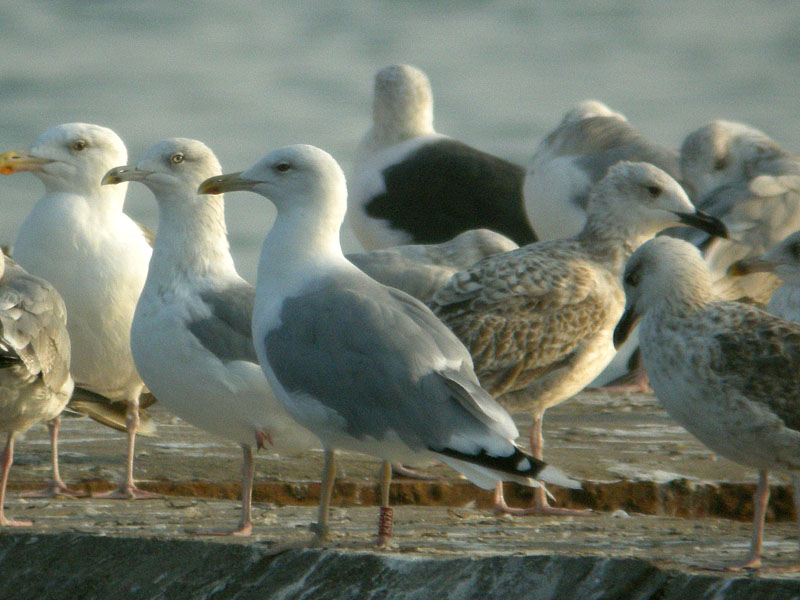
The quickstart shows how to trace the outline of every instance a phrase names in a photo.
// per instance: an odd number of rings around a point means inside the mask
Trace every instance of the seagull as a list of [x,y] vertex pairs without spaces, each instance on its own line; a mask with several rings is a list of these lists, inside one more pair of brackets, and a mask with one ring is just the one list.
[[6,518],[3,510],[8,474],[12,465],[15,437],[39,422],[50,421],[60,415],[72,393],[73,381],[69,374],[70,356],[70,342],[66,328],[66,311],[63,301],[54,288],[45,280],[31,275],[0,252],[0,431],[7,434],[7,442],[0,461],[0,526],[31,526],[31,521],[19,521]]
[[[244,172],[210,178],[200,185],[199,193],[249,190],[268,198],[277,208],[277,219],[262,245],[252,326],[256,350],[265,375],[290,415],[320,438],[326,454],[319,517],[315,530],[315,543],[323,543],[328,537],[328,510],[333,483],[336,448],[377,456],[386,462],[439,460],[456,469],[478,485],[491,490],[500,479],[511,479],[533,485],[535,478],[577,488],[577,482],[519,450],[513,441],[519,435],[511,418],[478,383],[468,351],[426,306],[402,291],[377,283],[344,258],[338,236],[348,206],[345,176],[331,155],[313,146],[297,145],[275,150]],[[381,513],[378,544],[386,545],[391,535],[392,514],[387,502],[391,471],[384,467],[381,479]]]
[[460,234],[449,241],[438,244],[400,246],[366,252],[347,254],[346,258],[379,283],[399,289],[423,302],[428,302],[436,291],[444,285],[455,272],[467,268],[482,259],[495,254],[512,250],[518,247],[511,239],[487,229],[476,229]]
[[145,383],[167,409],[194,426],[239,444],[243,450],[242,513],[237,528],[222,535],[249,535],[252,530],[251,501],[254,472],[253,448],[271,447],[282,452],[297,452],[315,444],[314,435],[298,426],[280,405],[263,375],[254,348],[250,324],[256,289],[237,274],[227,239],[223,196],[198,195],[196,191],[201,181],[221,173],[219,161],[203,142],[177,137],[156,143],[136,166],[122,166],[111,169],[102,180],[105,185],[137,180],[153,192],[159,208],[159,224],[148,276],[133,317],[131,343],[134,362]]
[[[117,498],[149,498],[155,496],[137,488],[132,480],[135,436],[140,427],[139,399],[144,385],[135,368],[130,349],[130,327],[137,300],[143,286],[151,253],[150,234],[122,212],[127,185],[114,188],[100,186],[101,177],[112,167],[127,162],[127,152],[122,140],[109,128],[83,123],[68,123],[51,128],[37,139],[29,151],[13,151],[0,155],[0,173],[9,174],[30,171],[45,184],[45,194],[36,204],[21,226],[14,247],[15,260],[30,272],[49,281],[61,294],[69,314],[68,329],[72,345],[71,373],[77,387],[88,390],[84,398],[101,398],[126,405],[125,424],[128,436],[126,473],[120,489],[106,496]],[[84,402],[81,407],[99,421],[114,425],[108,407],[100,407],[99,416]]]
[[543,240],[570,238],[581,232],[586,220],[586,207],[592,187],[604,177],[610,167],[622,160],[651,163],[665,171],[677,180],[679,176],[678,152],[648,140],[631,125],[625,116],[597,100],[586,100],[570,108],[557,126],[540,143],[527,169],[523,187],[526,212],[532,223],[535,218],[537,236]]
[[754,517],[750,551],[744,562],[729,569],[756,568],[760,567],[764,519],[769,495],[768,470],[780,470],[790,473],[793,482],[795,506],[800,508],[800,326],[743,303],[715,301],[711,275],[698,250],[686,241],[661,236],[645,244],[630,258],[624,273],[626,300],[625,312],[614,332],[614,344],[619,344],[636,321],[641,317],[640,340],[644,364],[657,397],[672,417],[714,452],[738,463],[759,470],[758,485],[754,498]]
[[720,298],[729,300],[746,299],[765,305],[779,284],[774,274],[761,272],[743,277],[729,276],[728,269],[735,261],[767,252],[786,236],[800,228],[800,155],[790,153],[761,131],[741,123],[716,120],[688,134],[681,148],[681,167],[684,186],[698,208],[722,220],[731,232],[730,240],[712,240],[696,232],[684,233],[680,236],[700,247],[711,269],[715,292]]
[[537,239],[525,215],[522,197],[523,169],[515,164],[478,150],[452,138],[436,133],[433,127],[433,100],[430,82],[423,71],[409,65],[391,65],[380,70],[375,77],[373,112],[373,125],[360,143],[349,185],[349,222],[356,236],[366,250],[411,244],[430,244],[444,242],[465,231],[478,228],[487,228],[507,236],[519,244],[529,243]]
[[[400,246],[345,255],[347,259],[368,275],[380,283],[403,291],[424,303],[429,302],[437,290],[443,286],[455,272],[466,268],[488,256],[518,248],[517,244],[501,234],[486,229],[468,230],[447,242],[436,244]],[[418,479],[434,479],[432,477],[400,464],[391,465],[394,475]]]
[[[726,233],[722,222],[697,212],[679,184],[665,172],[649,163],[621,162],[614,165],[592,191],[587,207],[587,221],[581,233],[570,239],[539,242],[484,259],[472,267],[453,275],[448,284],[436,293],[431,304],[434,312],[469,348],[481,385],[509,410],[531,410],[533,420],[530,441],[532,455],[541,460],[543,451],[542,422],[544,410],[573,396],[595,379],[616,354],[611,335],[624,306],[621,274],[626,260],[639,245],[663,229],[682,223],[722,236]],[[518,514],[584,514],[549,506],[543,488],[535,490],[533,508],[521,510],[507,507],[500,485],[495,494],[495,512]]]
[[769,299],[766,310],[772,314],[793,322],[800,322],[800,231],[793,233],[780,242],[764,255],[758,255],[737,261],[729,267],[728,274],[732,276],[742,276],[759,272],[765,272],[774,273],[782,282]]

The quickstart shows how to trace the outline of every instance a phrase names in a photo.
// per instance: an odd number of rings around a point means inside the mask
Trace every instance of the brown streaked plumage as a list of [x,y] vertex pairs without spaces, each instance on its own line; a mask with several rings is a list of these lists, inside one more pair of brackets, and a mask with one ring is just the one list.
[[[616,353],[610,336],[623,310],[624,300],[620,277],[625,262],[636,247],[663,229],[682,221],[701,219],[677,181],[651,164],[622,162],[613,167],[592,193],[586,226],[576,238],[536,243],[507,253],[490,257],[453,276],[448,284],[435,295],[431,305],[436,313],[469,348],[480,381],[503,405],[513,410],[530,409],[535,423],[531,434],[531,450],[539,459],[542,454],[541,419],[546,409],[578,393],[603,370]],[[553,512],[542,493],[537,492],[535,512]],[[721,233],[718,220],[703,222],[707,229]],[[498,492],[496,510],[509,511]]]
[[716,453],[759,471],[759,481],[754,501],[754,519],[750,551],[745,562],[732,568],[755,568],[760,567],[764,517],[769,495],[767,479],[769,470],[782,470],[791,474],[795,493],[795,505],[800,504],[800,325],[782,319],[750,305],[714,300],[711,274],[696,248],[684,241],[663,237],[648,242],[632,256],[625,270],[626,311],[619,327],[641,317],[640,338],[643,361],[656,395],[672,417]]

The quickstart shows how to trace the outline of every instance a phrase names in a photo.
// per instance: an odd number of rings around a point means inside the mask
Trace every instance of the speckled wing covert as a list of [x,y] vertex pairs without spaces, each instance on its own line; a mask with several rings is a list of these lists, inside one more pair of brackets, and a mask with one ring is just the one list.
[[69,377],[70,342],[65,325],[66,309],[60,296],[49,283],[24,271],[7,257],[5,271],[2,279],[3,288],[0,294],[0,360],[4,367],[13,364],[22,364],[30,376],[41,376],[47,386],[54,391],[60,391]]
[[[800,432],[800,325],[776,317],[757,308],[736,303],[720,303],[710,304],[700,318],[692,319],[692,326],[687,328],[686,335],[697,338],[687,340],[687,348],[696,343],[707,347],[699,349],[698,356],[708,355],[707,363],[701,360],[691,361],[698,378],[719,378],[726,389],[739,389],[749,401],[760,403],[784,422],[787,427]],[[703,330],[703,321],[713,331]]]
[[577,242],[569,240],[538,243],[536,252],[524,248],[486,259],[465,271],[459,272],[435,295],[431,305],[436,315],[448,325],[469,349],[482,385],[495,396],[524,388],[536,378],[563,365],[568,366],[585,343],[592,338],[608,318],[610,310],[608,284],[598,280],[596,271],[580,257],[583,253]]

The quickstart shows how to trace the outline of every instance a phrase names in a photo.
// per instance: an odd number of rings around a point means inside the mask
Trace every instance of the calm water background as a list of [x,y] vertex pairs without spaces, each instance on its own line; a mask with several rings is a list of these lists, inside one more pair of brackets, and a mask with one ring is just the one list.
[[[25,148],[48,127],[68,121],[95,122],[112,128],[127,142],[130,163],[139,159],[151,144],[166,137],[181,136],[202,140],[216,152],[226,172],[243,169],[277,146],[298,142],[315,144],[331,152],[348,172],[357,142],[369,126],[372,78],[379,68],[395,62],[409,62],[427,71],[434,88],[437,129],[486,150],[526,164],[538,142],[571,104],[589,97],[604,100],[652,139],[677,147],[687,132],[716,117],[745,121],[764,130],[788,148],[800,152],[800,2],[698,2],[681,0],[636,4],[615,0],[586,3],[501,0],[488,2],[342,1],[328,4],[279,2],[171,3],[161,2],[20,2],[0,5],[0,151]],[[254,195],[237,193],[228,197],[228,224],[234,256],[244,277],[254,281],[259,246],[274,215],[265,201]],[[11,241],[43,186],[31,175],[0,178],[0,241]],[[155,203],[142,185],[131,184],[127,209],[134,218],[156,227]],[[345,250],[359,249],[350,231],[342,232]]]

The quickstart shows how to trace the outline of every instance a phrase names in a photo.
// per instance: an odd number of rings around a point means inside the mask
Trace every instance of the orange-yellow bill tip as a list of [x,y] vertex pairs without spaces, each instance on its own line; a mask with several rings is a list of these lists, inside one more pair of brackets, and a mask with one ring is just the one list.
[[19,172],[36,170],[45,164],[52,162],[48,159],[44,159],[32,156],[26,151],[10,151],[0,155],[0,174],[9,175]]

